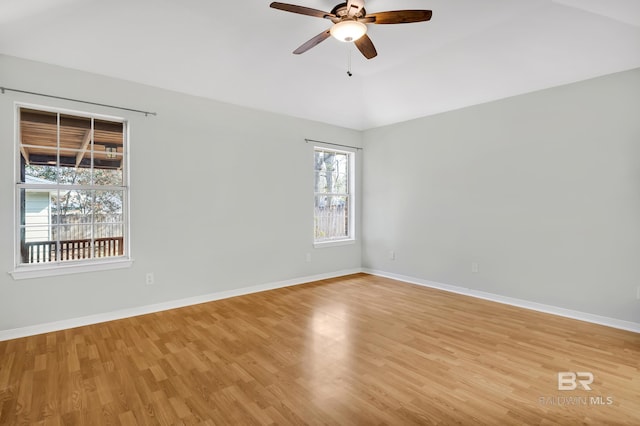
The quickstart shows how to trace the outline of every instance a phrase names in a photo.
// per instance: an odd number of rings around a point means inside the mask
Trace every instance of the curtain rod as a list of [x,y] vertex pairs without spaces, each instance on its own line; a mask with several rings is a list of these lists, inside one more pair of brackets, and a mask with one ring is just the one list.
[[117,106],[99,103],[69,98],[46,94],[15,89],[4,87],[0,87],[0,91],[3,95],[7,91],[8,91],[39,96],[57,99],[70,101],[93,105],[111,108],[134,112],[140,113],[146,116],[150,115],[157,116],[157,112],[152,112],[140,110]]
[[305,138],[306,143],[313,142],[320,143],[333,146],[336,146],[348,148],[359,150],[361,150],[364,148],[354,146],[339,144],[321,141],[317,140],[309,139]]

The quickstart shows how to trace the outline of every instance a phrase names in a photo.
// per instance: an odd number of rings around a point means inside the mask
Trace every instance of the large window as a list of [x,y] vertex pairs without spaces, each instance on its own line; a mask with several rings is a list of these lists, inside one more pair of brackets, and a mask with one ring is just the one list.
[[353,152],[334,150],[316,146],[314,150],[315,178],[315,196],[314,215],[315,243],[324,243],[349,240],[354,239],[353,206],[353,178],[354,156]]
[[128,255],[127,220],[128,206],[126,122],[120,119],[80,113],[17,107],[17,145],[16,242],[16,268],[21,269],[94,264],[109,260],[126,259]]

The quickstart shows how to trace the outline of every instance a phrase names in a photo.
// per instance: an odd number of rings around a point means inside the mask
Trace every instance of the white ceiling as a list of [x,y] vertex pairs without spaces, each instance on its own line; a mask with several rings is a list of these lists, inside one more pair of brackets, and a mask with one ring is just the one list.
[[[223,1],[209,0],[1,0],[0,5],[0,53],[78,69],[241,105],[362,130],[633,68],[640,67],[640,0],[368,0],[365,6],[368,12],[405,9],[433,9],[433,18],[430,22],[399,25],[369,25],[369,35],[377,47],[378,57],[366,61],[352,45],[329,39],[302,55],[292,55],[293,49],[330,26],[330,21],[271,9],[268,0]],[[340,0],[286,0],[287,2],[328,11]],[[349,49],[352,53],[352,78],[346,74]]]

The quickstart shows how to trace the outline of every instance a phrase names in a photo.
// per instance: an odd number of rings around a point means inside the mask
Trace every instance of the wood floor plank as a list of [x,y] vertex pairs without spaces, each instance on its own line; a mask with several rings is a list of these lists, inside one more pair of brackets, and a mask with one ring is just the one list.
[[[41,425],[120,424],[124,425],[215,424],[326,424],[331,425],[394,424],[633,425],[640,424],[640,334],[623,331],[363,274],[358,274],[74,329],[0,342],[0,425],[26,424]],[[595,376],[590,390],[582,389],[579,381],[571,392],[558,390],[558,372],[589,372]]]

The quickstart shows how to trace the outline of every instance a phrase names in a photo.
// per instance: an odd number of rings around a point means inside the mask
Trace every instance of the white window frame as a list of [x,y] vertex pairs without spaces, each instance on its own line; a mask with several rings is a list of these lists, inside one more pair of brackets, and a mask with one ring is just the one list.
[[[14,203],[14,269],[8,273],[16,280],[98,271],[126,268],[132,266],[130,228],[130,187],[129,178],[130,174],[129,147],[129,120],[119,117],[82,111],[16,102],[14,106],[14,176],[15,180]],[[21,190],[33,187],[28,184],[21,182],[20,141],[20,112],[22,108],[69,115],[100,120],[104,120],[122,123],[124,127],[123,138],[123,178],[122,187],[117,187],[123,191],[123,233],[124,241],[123,248],[124,252],[123,256],[59,261],[35,264],[25,264],[21,262],[21,235],[20,231],[21,215]],[[87,189],[96,189],[89,186]]]
[[356,183],[355,179],[356,155],[356,149],[345,148],[347,147],[336,149],[334,145],[316,144],[313,146],[312,157],[313,164],[312,169],[315,173],[315,154],[317,150],[330,151],[340,154],[347,154],[348,160],[348,177],[349,181],[347,186],[348,190],[346,194],[348,197],[348,235],[344,237],[322,240],[316,240],[315,233],[315,199],[317,194],[314,186],[313,193],[312,216],[314,220],[314,227],[312,231],[313,244],[314,248],[319,248],[330,247],[354,244],[356,240],[356,225],[355,221],[356,215]]

